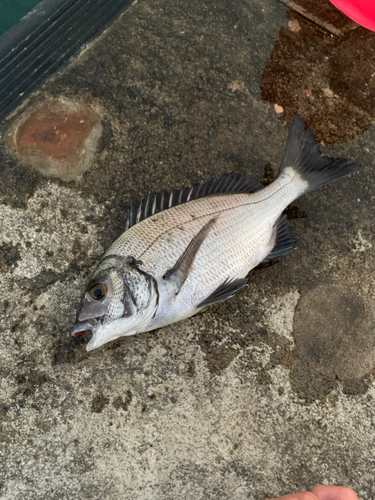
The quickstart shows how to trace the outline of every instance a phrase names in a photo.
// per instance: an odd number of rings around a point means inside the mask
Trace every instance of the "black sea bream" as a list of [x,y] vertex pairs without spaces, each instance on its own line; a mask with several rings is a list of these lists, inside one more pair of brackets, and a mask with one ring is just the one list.
[[310,129],[306,130],[302,120],[297,114],[292,120],[279,176],[267,187],[240,175],[227,175],[218,180],[211,179],[207,183],[158,195],[152,200],[143,201],[137,212],[129,216],[126,230],[111,246],[94,272],[82,299],[76,323],[72,331],[73,337],[92,331],[92,337],[86,349],[91,350],[119,337],[152,330],[189,317],[209,306],[230,297],[246,284],[249,271],[263,261],[277,258],[289,252],[296,245],[285,218],[281,216],[283,210],[302,194],[354,172],[359,166],[344,159],[321,156]]

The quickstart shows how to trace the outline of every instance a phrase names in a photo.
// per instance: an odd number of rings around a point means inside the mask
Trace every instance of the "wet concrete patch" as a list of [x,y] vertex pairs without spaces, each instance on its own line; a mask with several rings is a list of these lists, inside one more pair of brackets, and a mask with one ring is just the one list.
[[87,343],[87,339],[81,336],[77,337],[71,338],[65,342],[60,343],[55,347],[55,351],[52,358],[52,364],[55,365],[66,364],[64,363],[73,364],[79,363],[89,357],[85,349]]
[[[233,360],[238,355],[238,350],[224,345],[219,346],[215,344],[215,335],[213,329],[211,332],[207,331],[202,332],[200,336],[199,345],[205,355],[205,359],[207,366],[211,373],[218,375],[226,368],[228,367]],[[190,367],[189,365],[188,375],[189,373]]]
[[373,334],[375,327],[375,311],[371,296],[366,296],[355,283],[368,281],[365,271],[362,279],[358,274],[358,268],[353,265],[353,277],[331,274],[332,281],[314,288],[313,279],[301,298],[298,292],[290,293],[280,297],[272,296],[275,291],[269,288],[263,299],[256,291],[263,279],[269,284],[278,273],[277,266],[267,269],[256,269],[250,276],[252,291],[248,294],[244,291],[230,300],[211,309],[213,316],[208,313],[197,343],[204,353],[207,367],[212,374],[223,375],[223,370],[235,362],[255,372],[257,383],[266,386],[274,385],[273,370],[280,367],[287,370],[291,387],[301,402],[311,404],[317,401],[326,401],[329,396],[341,387],[344,394],[354,396],[366,393],[372,385],[375,372],[375,342]]
[[0,195],[2,204],[23,209],[27,207],[27,202],[30,196],[32,196],[39,184],[42,176],[39,173],[21,165],[19,163],[6,149],[3,144],[0,143]]
[[0,272],[7,272],[16,266],[17,262],[21,257],[19,250],[19,245],[14,245],[10,243],[3,243],[0,247]]
[[97,112],[84,104],[62,99],[42,103],[29,108],[18,120],[14,127],[14,146],[22,163],[33,168],[42,174],[47,176],[58,177],[64,180],[70,180],[76,178],[88,169],[95,153],[97,144],[101,134],[101,120]]
[[112,402],[113,407],[117,410],[122,409],[123,411],[127,411],[130,403],[132,402],[132,392],[129,390],[127,390],[124,396],[125,397],[120,396],[116,397]]
[[336,385],[339,380],[344,383],[344,392],[348,394],[356,394],[366,392],[371,383],[365,378],[370,376],[375,367],[375,339],[373,334],[375,327],[374,307],[370,299],[366,297],[356,288],[347,286],[343,287],[336,284],[326,284],[313,289],[301,298],[296,310],[294,320],[294,330],[295,346],[293,354],[293,365],[291,373],[291,382],[297,392],[305,399],[311,401],[328,394]]
[[[280,300],[277,304],[264,305],[263,300],[256,296],[256,285],[252,285],[252,293],[246,293],[246,289],[224,303],[213,306],[203,319],[204,328],[201,329],[197,342],[204,354],[204,358],[208,369],[213,375],[223,375],[223,370],[231,365],[234,360],[240,359],[241,364],[254,371],[258,382],[263,385],[271,384],[270,370],[280,365],[287,368],[291,367],[292,341],[289,337],[294,310],[295,298],[293,294]],[[254,271],[250,276],[250,281],[256,281],[256,275],[268,272],[264,269]]]
[[296,354],[300,357],[303,353],[314,365],[317,372],[327,379],[351,380],[360,378],[375,369],[375,339],[373,333],[375,329],[375,317],[373,305],[359,291],[354,288],[334,286],[326,284],[318,287],[302,297],[296,310],[294,321],[294,333],[296,344]]
[[110,399],[101,392],[94,397],[94,398],[92,402],[91,409],[92,412],[97,413],[101,413],[104,409],[109,403]]
[[26,375],[22,374],[16,375],[16,382],[18,387],[14,395],[15,398],[20,397],[24,399],[33,396],[38,387],[44,384],[49,381],[49,377],[45,374],[37,370],[32,370]]
[[269,60],[263,71],[261,82],[262,99],[275,104],[283,108],[282,120],[288,122],[297,111],[311,127],[317,140],[327,144],[347,142],[361,134],[371,126],[375,119],[375,45],[375,34],[363,28],[359,27],[339,37],[333,35],[302,16],[289,12],[288,17],[298,23],[298,30],[292,25],[280,28],[279,36]]

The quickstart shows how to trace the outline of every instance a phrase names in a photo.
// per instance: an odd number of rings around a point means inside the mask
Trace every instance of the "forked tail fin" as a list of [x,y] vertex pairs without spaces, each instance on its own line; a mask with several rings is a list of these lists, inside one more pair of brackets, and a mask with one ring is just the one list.
[[307,192],[346,176],[356,171],[361,166],[342,158],[332,158],[321,156],[319,148],[314,139],[311,129],[309,128],[305,130],[305,124],[297,113],[293,118],[291,122],[283,159],[280,169],[280,174],[288,167],[294,169],[308,185],[307,189],[303,192]]

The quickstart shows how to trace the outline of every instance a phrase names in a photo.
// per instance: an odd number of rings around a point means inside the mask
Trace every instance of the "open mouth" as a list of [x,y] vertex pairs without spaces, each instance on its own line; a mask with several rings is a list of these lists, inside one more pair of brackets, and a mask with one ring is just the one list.
[[90,333],[93,331],[88,329],[86,330],[81,330],[73,333],[72,331],[72,336],[76,337],[81,335],[85,335],[86,333]]
[[99,317],[86,320],[82,321],[77,321],[74,326],[71,332],[71,335],[75,337],[79,336],[84,335],[87,333],[92,333],[92,331],[94,327],[98,322]]

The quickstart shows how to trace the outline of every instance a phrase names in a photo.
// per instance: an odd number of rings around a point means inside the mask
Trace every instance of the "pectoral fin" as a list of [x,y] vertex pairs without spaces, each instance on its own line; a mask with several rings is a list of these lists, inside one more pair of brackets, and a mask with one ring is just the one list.
[[215,221],[215,219],[211,219],[198,233],[191,241],[176,263],[175,266],[166,273],[163,278],[172,281],[177,287],[177,293],[179,292],[187,278],[196,255],[201,245]]

